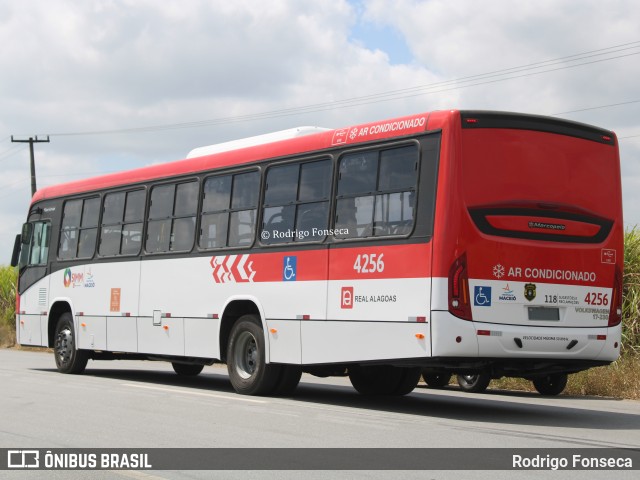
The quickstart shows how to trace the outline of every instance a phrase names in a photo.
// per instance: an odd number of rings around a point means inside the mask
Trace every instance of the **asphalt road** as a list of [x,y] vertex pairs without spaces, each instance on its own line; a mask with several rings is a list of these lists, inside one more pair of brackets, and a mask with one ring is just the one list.
[[[247,397],[238,395],[231,389],[224,366],[208,366],[199,377],[185,378],[175,375],[169,363],[128,361],[90,362],[84,375],[57,374],[52,353],[0,349],[0,448],[107,448],[210,447],[411,448],[588,448],[597,447],[640,448],[640,402],[598,398],[565,396],[546,398],[536,394],[489,390],[483,394],[468,394],[451,387],[444,390],[429,390],[422,384],[409,396],[397,398],[367,398],[356,393],[346,378],[321,379],[306,375],[292,398]],[[67,472],[0,472],[1,478],[301,478],[401,478],[405,479],[478,478],[594,478],[636,478],[637,471],[493,472],[416,471],[396,472],[184,472]]]

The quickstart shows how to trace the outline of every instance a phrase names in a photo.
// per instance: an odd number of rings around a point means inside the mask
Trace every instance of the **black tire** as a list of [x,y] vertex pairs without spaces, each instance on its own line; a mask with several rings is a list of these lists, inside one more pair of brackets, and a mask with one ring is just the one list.
[[457,380],[460,387],[463,391],[471,393],[480,393],[485,391],[489,385],[491,378],[490,374],[484,373],[478,373],[480,374],[466,375],[458,375]]
[[192,364],[188,364],[172,362],[172,366],[176,374],[183,376],[196,376],[202,372],[204,365]]
[[73,318],[70,312],[66,312],[61,315],[56,326],[54,337],[54,354],[57,370],[62,373],[69,374],[81,374],[85,369],[90,355],[89,351],[76,349],[76,339]]
[[541,395],[550,396],[555,396],[560,394],[565,389],[568,379],[568,375],[563,373],[556,373],[533,379],[532,381],[535,388]]
[[404,395],[411,392],[418,383],[420,376],[420,368],[403,368],[386,365],[381,365],[363,366],[355,365],[348,368],[348,376],[354,388],[362,395]]
[[280,376],[273,392],[275,395],[286,396],[292,395],[299,383],[301,378],[302,372],[301,366],[293,365],[281,365],[281,371],[282,369]]
[[427,370],[423,370],[422,376],[426,384],[431,388],[442,388],[448,385],[450,381],[452,374],[450,373],[435,373]]
[[265,364],[265,343],[263,331],[260,321],[257,316],[251,314],[240,317],[234,325],[231,331],[227,348],[227,367],[231,383],[237,393],[247,395],[268,395],[273,392],[281,375],[281,365]]
[[411,393],[415,389],[419,382],[422,374],[421,370],[418,366],[414,368],[400,368],[403,372],[403,376],[399,384],[391,394],[401,396]]

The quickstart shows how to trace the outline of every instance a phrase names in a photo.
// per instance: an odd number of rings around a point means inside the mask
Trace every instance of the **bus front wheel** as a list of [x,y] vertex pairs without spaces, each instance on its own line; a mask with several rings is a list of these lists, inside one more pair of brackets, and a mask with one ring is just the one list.
[[267,364],[265,360],[265,341],[262,326],[257,316],[249,314],[238,318],[231,331],[227,351],[227,368],[231,383],[237,393],[248,395],[267,395],[273,392],[281,375],[281,365]]
[[85,370],[89,357],[89,351],[76,349],[75,332],[72,313],[66,312],[61,315],[56,326],[54,341],[54,353],[56,365],[59,372],[67,374],[80,374]]

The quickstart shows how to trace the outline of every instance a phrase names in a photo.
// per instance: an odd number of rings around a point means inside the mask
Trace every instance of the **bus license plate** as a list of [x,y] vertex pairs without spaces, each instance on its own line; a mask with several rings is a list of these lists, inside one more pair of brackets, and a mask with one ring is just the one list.
[[559,308],[541,307],[528,307],[528,316],[529,320],[544,321],[559,321],[560,317]]

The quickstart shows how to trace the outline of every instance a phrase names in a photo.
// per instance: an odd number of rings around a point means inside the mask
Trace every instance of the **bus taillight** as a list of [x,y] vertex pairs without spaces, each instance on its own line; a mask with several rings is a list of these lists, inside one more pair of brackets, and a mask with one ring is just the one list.
[[616,326],[621,323],[622,319],[622,273],[618,267],[616,266],[611,306],[608,324],[609,328],[610,327]]
[[466,320],[472,320],[471,306],[469,300],[469,293],[466,255],[463,255],[455,260],[452,265],[449,274],[449,310],[453,315]]

